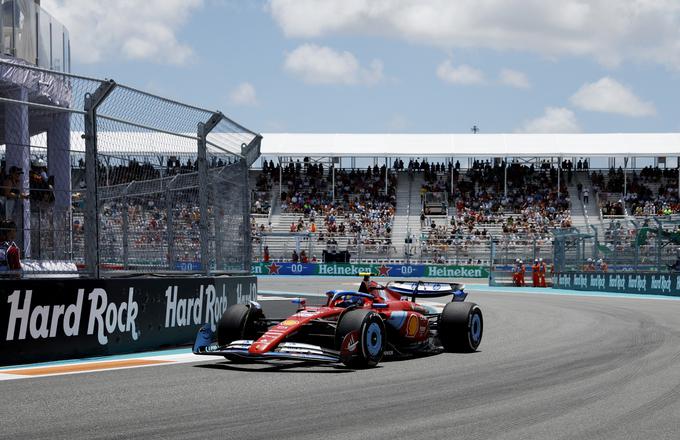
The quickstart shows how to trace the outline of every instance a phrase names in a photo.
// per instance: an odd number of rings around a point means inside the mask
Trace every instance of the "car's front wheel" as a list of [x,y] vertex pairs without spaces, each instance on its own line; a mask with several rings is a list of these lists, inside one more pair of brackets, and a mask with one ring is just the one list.
[[257,334],[257,320],[264,317],[261,310],[251,305],[240,304],[236,304],[229,307],[223,314],[217,326],[217,339],[220,346],[226,345],[236,340],[249,339],[255,339]]
[[350,368],[366,368],[376,366],[382,359],[386,342],[386,334],[383,320],[378,314],[369,310],[358,309],[348,311],[342,315],[338,323],[335,336],[336,346],[340,351],[341,362]]

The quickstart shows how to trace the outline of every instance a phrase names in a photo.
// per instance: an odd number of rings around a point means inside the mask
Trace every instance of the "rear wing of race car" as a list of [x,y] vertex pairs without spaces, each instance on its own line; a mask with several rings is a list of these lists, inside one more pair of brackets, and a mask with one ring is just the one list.
[[385,288],[405,296],[410,296],[413,302],[417,298],[431,298],[453,295],[452,301],[463,301],[467,295],[464,290],[465,285],[461,283],[423,282],[425,281],[399,280],[388,282]]

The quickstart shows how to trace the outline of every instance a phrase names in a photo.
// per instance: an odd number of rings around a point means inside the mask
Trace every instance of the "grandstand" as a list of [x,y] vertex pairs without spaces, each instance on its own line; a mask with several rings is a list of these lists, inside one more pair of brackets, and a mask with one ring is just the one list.
[[[612,220],[621,221],[628,227],[635,228],[632,203],[639,202],[635,195],[641,180],[651,186],[647,192],[658,193],[660,197],[638,199],[659,205],[654,214],[669,214],[662,207],[668,203],[672,210],[677,208],[677,167],[655,168],[659,158],[676,157],[680,139],[676,134],[526,135],[435,135],[265,134],[262,149],[272,184],[267,196],[273,203],[266,214],[254,216],[254,259],[263,260],[265,246],[269,261],[289,261],[303,250],[308,257],[320,259],[322,251],[337,247],[348,251],[354,261],[443,263],[452,264],[490,264],[491,257],[503,249],[509,261],[520,255],[524,258],[552,257],[552,231],[573,228],[604,238]],[[347,198],[342,199],[337,180],[350,176],[349,187],[366,186],[361,174],[367,165],[378,177],[373,184],[385,179],[385,188],[372,193],[372,198],[389,196],[390,207],[394,211],[389,232],[368,239],[346,226],[342,232],[329,229],[325,217],[331,209],[339,224],[348,225]],[[291,180],[291,172],[319,166],[325,171],[320,174],[315,171],[313,179]],[[629,157],[644,163],[641,151],[655,165],[636,169],[629,168]],[[617,159],[623,170],[616,171]],[[257,176],[259,171],[252,169],[250,175]],[[602,167],[606,157],[609,168]],[[313,220],[315,231],[309,231]]]

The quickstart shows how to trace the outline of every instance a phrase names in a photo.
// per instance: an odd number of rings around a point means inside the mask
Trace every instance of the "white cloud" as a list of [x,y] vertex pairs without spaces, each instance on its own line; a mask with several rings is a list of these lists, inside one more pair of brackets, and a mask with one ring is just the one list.
[[251,83],[247,82],[243,82],[230,91],[229,100],[232,104],[240,106],[256,106],[258,103],[255,87]]
[[573,112],[566,108],[546,107],[543,115],[532,120],[527,121],[517,132],[532,133],[577,133],[582,131]]
[[562,55],[590,57],[605,65],[613,66],[624,60],[659,63],[680,70],[680,2],[672,0],[564,0],[559,2],[540,0],[335,0],[269,0],[268,9],[285,34],[290,37],[323,37],[331,34],[372,35],[393,38],[445,48],[482,48],[531,52],[553,57]]
[[499,75],[500,83],[516,88],[527,89],[531,87],[530,83],[526,75],[522,72],[510,69],[502,69]]
[[485,78],[483,72],[477,69],[465,64],[458,66],[454,66],[450,60],[446,60],[437,67],[436,74],[442,81],[455,84],[481,84],[485,83]]
[[596,82],[584,84],[570,99],[571,103],[577,107],[585,110],[598,112],[611,113],[634,117],[639,117],[648,116],[656,114],[656,109],[652,103],[643,101],[634,94],[632,90],[613,79],[608,77],[604,77]]
[[362,84],[374,84],[379,82],[384,78],[382,61],[376,59],[371,62],[368,68],[362,67],[356,57],[351,53],[347,51],[340,52],[328,47],[311,44],[304,44],[287,54],[284,64],[284,69],[295,76],[310,84],[343,84],[347,85]]
[[203,5],[203,0],[146,0],[142,2],[130,0],[111,1],[97,0],[42,0],[42,7],[68,28],[74,61],[85,63],[93,63],[120,58],[135,60],[147,60],[160,63],[183,64],[189,61],[193,55],[193,49],[185,43],[178,41],[176,33],[188,19],[191,13]]

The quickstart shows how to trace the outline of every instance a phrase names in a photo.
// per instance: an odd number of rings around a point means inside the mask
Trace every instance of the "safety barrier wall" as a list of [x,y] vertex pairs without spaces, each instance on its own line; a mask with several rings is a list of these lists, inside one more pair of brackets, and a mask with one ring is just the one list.
[[553,279],[553,288],[577,290],[583,291],[608,292],[680,296],[680,273],[652,273],[630,272],[609,273],[595,272],[577,272],[573,273],[564,273],[556,274]]
[[442,278],[454,277],[463,278],[488,278],[489,274],[487,267],[469,265],[433,265],[411,264],[378,264],[346,263],[273,263],[252,263],[250,272],[254,275],[310,275],[333,276],[353,276],[363,272],[369,272],[376,276],[399,277]]
[[202,324],[209,323],[215,328],[224,310],[230,305],[255,300],[257,296],[257,282],[254,276],[237,277],[164,278],[147,279],[102,279],[98,280],[70,279],[15,280],[0,282],[0,326],[0,366],[72,358],[136,352],[193,342],[196,333]]

